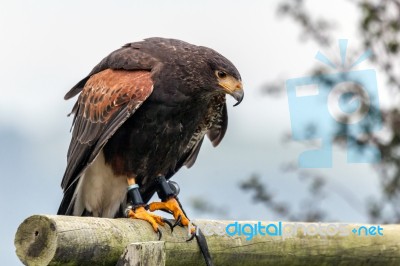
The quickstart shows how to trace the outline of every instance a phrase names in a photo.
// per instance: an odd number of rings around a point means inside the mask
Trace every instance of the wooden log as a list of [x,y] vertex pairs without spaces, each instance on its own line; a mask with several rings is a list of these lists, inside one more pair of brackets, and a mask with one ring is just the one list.
[[[270,223],[244,222],[202,220],[196,222],[205,234],[215,265],[377,265],[400,265],[400,225],[369,226],[334,224],[281,223],[276,222]],[[158,237],[147,222],[138,220],[42,215],[35,215],[28,218],[19,226],[15,239],[16,252],[21,261],[27,265],[115,265],[124,253],[125,248],[132,243],[157,241]],[[162,227],[165,255],[165,265],[204,265],[204,261],[201,255],[196,241],[186,241],[188,234],[188,228],[176,227],[172,234],[167,226]],[[259,225],[270,225],[262,230],[265,235],[260,234]],[[228,225],[228,231],[234,236],[229,236],[225,230]],[[353,228],[357,229],[355,233],[350,232]],[[235,229],[237,234],[233,235]]]
[[132,243],[127,246],[123,254],[115,266],[129,266],[133,265],[138,266],[148,266],[152,265],[157,266],[165,266],[165,241],[150,241],[148,242],[144,242]]

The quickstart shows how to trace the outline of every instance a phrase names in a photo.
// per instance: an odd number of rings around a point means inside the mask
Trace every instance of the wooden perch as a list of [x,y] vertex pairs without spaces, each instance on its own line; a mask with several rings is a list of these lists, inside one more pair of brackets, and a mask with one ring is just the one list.
[[[186,242],[188,235],[188,228],[176,227],[172,234],[167,226],[161,227],[162,233],[162,242],[158,242],[157,235],[148,223],[140,220],[42,215],[35,215],[28,218],[19,226],[15,239],[16,252],[21,261],[27,265],[117,265],[128,265],[123,263],[124,258],[129,252],[129,248],[136,250],[144,249],[137,259],[149,258],[149,253],[158,257],[157,263],[169,265],[204,265],[204,261],[198,247],[196,240]],[[196,222],[205,234],[215,265],[400,265],[400,225],[383,225],[381,230],[376,227],[367,227],[359,229],[360,235],[350,232],[354,228],[359,228],[360,225],[342,225],[339,231],[334,235],[338,223],[330,227],[326,224],[312,224],[302,223],[296,230],[292,230],[297,223],[281,223],[275,222],[267,229],[270,234],[286,233],[285,237],[257,234],[251,240],[247,240],[251,228],[246,228],[247,235],[240,235],[229,236],[224,231],[227,225],[232,224],[229,229],[231,233],[241,225],[247,224],[254,225],[258,222],[240,222],[235,225],[233,221],[218,221],[204,220]],[[322,232],[326,235],[314,234],[317,227],[325,228]],[[348,232],[346,236],[340,235],[340,230]],[[143,262],[134,265],[147,265]],[[304,231],[311,233],[304,236]],[[150,248],[156,249],[153,253]]]

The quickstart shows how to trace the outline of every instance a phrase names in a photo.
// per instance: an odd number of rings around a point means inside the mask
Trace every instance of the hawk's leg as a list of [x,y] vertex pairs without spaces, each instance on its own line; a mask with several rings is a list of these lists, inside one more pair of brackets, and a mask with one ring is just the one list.
[[[147,208],[151,211],[162,210],[167,212],[173,214],[176,221],[175,226],[178,224],[182,226],[188,226],[190,222],[185,213],[177,197],[179,193],[179,186],[175,182],[171,181],[167,182],[164,176],[159,176],[156,181],[157,181],[157,193],[162,202],[154,202],[149,204]],[[197,241],[204,258],[207,266],[212,266],[213,264],[212,260],[204,234],[201,232],[200,228],[198,229],[194,226],[191,231],[191,237],[186,241],[189,241],[195,238]],[[196,232],[200,233],[197,236]]]
[[179,187],[176,183],[171,181],[167,182],[164,176],[159,176],[157,179],[157,193],[162,202],[153,202],[149,204],[147,208],[151,211],[162,210],[171,213],[174,217],[176,221],[174,227],[178,224],[182,226],[188,226],[190,222],[186,215],[182,209],[177,198],[179,191]]
[[170,226],[172,231],[173,226],[169,221],[165,219],[160,216],[150,213],[145,209],[145,204],[143,200],[139,191],[139,186],[135,182],[134,178],[128,178],[128,203],[129,201],[128,207],[125,212],[126,216],[130,218],[144,220],[150,223],[154,230],[159,235],[159,239],[161,239],[162,234],[159,228],[159,225],[165,225],[166,222]]
[[[188,226],[190,222],[185,213],[177,197],[179,193],[179,188],[178,184],[172,181],[167,182],[164,176],[159,176],[156,181],[157,183],[157,193],[162,202],[155,202],[151,203],[146,207],[151,211],[160,210],[165,211],[172,214],[177,222],[174,225]],[[207,266],[212,266],[213,264],[212,260],[204,234],[198,229],[194,226],[191,231],[191,237],[186,241],[189,241],[195,238],[197,241],[204,258]],[[200,233],[197,236],[196,232]]]

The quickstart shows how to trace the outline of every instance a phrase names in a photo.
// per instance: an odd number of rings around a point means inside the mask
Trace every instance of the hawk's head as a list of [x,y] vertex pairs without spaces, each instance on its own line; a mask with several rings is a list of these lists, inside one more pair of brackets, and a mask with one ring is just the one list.
[[196,47],[204,52],[200,54],[206,64],[205,64],[203,72],[206,77],[203,79],[207,80],[208,84],[211,85],[211,89],[218,93],[223,92],[230,95],[238,101],[235,106],[239,104],[243,100],[244,94],[241,77],[238,71],[234,65],[226,58],[217,52],[209,48],[205,47]]
[[161,69],[165,70],[159,72],[160,78],[165,82],[170,81],[170,86],[174,86],[181,83],[185,89],[195,94],[199,94],[199,98],[206,93],[209,95],[213,95],[221,93],[225,93],[230,95],[237,100],[236,107],[243,99],[244,95],[241,77],[235,66],[226,58],[212,49],[206,47],[193,45],[189,43],[173,39],[155,38],[151,38],[145,40],[140,48],[148,52],[153,56],[158,58],[162,63]]

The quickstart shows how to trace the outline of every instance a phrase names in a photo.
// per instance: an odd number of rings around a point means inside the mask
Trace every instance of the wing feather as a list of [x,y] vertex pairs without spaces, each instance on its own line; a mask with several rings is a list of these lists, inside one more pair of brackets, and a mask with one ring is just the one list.
[[71,98],[78,94],[84,87],[89,78],[93,75],[109,68],[113,69],[130,70],[150,70],[157,64],[158,60],[152,57],[148,54],[139,49],[140,47],[140,43],[135,43],[137,44],[134,48],[133,44],[126,44],[121,48],[113,52],[103,59],[100,63],[96,65],[90,73],[83,79],[76,84],[64,97],[66,100]]
[[[133,71],[106,69],[90,77],[86,83],[78,99],[77,104],[74,108],[75,117],[74,117],[72,138],[67,157],[68,161],[67,167],[62,182],[62,187],[66,193],[69,188],[73,189],[74,185],[86,168],[93,161],[109,139],[115,132],[140,106],[152,92],[153,88],[153,84],[150,71]],[[59,208],[65,210],[67,206],[63,202]]]

